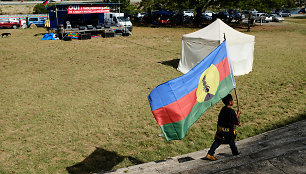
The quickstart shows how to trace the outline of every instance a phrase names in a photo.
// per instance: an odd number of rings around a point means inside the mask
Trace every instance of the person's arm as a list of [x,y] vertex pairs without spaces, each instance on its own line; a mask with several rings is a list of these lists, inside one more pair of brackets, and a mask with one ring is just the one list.
[[238,119],[241,112],[239,110],[236,115],[236,113],[232,108],[231,111],[231,117],[230,118],[233,125],[240,125],[239,119]]
[[240,114],[242,114],[242,113],[239,109],[237,112],[237,118],[239,119]]

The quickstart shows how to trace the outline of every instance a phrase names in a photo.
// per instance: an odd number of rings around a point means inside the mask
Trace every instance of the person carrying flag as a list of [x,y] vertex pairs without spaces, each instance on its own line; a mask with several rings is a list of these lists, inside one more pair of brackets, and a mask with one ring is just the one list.
[[233,99],[231,94],[228,94],[227,96],[222,99],[222,101],[225,105],[221,110],[218,117],[217,131],[215,135],[215,139],[211,147],[206,156],[206,158],[210,160],[215,161],[216,159],[214,156],[215,150],[222,144],[229,144],[230,147],[233,155],[239,155],[239,154],[235,141],[236,135],[235,126],[237,125],[241,126],[239,119],[241,112],[239,109],[237,112],[237,116],[235,112],[231,107],[234,105]]
[[236,85],[231,65],[231,61],[227,54],[227,45],[225,41],[199,63],[194,68],[184,75],[159,85],[151,91],[148,97],[149,103],[150,101],[151,110],[167,141],[184,139],[187,131],[205,111],[225,97],[234,89]]

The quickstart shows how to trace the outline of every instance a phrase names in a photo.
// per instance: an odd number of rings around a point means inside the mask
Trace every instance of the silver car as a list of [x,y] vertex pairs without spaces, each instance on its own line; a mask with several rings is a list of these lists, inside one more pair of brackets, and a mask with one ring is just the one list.
[[291,15],[292,14],[288,11],[282,11],[284,12],[280,12],[280,15],[283,17],[290,17]]
[[277,22],[283,22],[284,20],[284,18],[282,16],[278,15],[273,15],[272,20],[272,21]]

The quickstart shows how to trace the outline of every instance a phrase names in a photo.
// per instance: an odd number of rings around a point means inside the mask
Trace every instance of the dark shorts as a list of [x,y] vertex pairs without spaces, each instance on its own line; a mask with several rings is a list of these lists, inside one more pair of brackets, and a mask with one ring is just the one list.
[[215,135],[215,141],[216,141],[220,144],[229,144],[230,142],[235,140],[236,138],[236,132],[227,132],[217,131]]

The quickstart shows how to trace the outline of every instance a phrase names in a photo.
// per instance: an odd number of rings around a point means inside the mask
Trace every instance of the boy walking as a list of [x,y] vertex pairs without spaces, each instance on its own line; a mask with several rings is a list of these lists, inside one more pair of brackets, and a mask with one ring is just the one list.
[[222,99],[222,101],[225,105],[221,110],[218,117],[217,131],[215,136],[215,140],[212,145],[206,156],[206,158],[213,161],[217,159],[214,156],[215,150],[222,144],[229,144],[230,147],[233,155],[239,155],[238,149],[237,149],[235,141],[236,135],[235,127],[236,125],[240,125],[240,123],[238,119],[241,113],[242,112],[238,110],[236,115],[235,111],[231,108],[234,104],[233,99],[231,94],[228,94],[227,96]]

